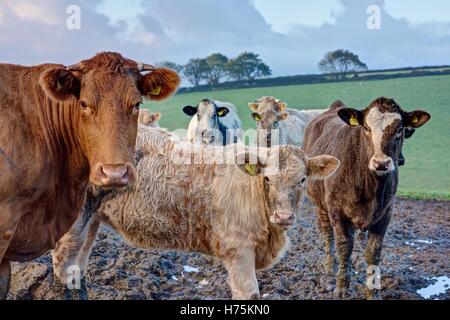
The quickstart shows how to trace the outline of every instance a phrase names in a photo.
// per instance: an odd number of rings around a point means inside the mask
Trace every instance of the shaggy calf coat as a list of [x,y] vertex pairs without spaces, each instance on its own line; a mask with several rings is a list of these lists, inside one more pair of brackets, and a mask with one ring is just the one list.
[[[100,221],[108,224],[116,230],[131,244],[143,248],[194,251],[216,256],[223,262],[228,272],[233,299],[250,299],[260,297],[255,270],[269,267],[280,259],[289,244],[285,229],[294,221],[294,215],[301,203],[307,178],[323,179],[332,174],[340,164],[336,158],[324,155],[308,159],[302,150],[293,146],[276,147],[264,150],[258,155],[244,145],[233,145],[222,147],[206,146],[177,141],[170,133],[140,126],[138,135],[136,155],[136,168],[139,178],[136,187],[120,191],[104,191],[92,190],[82,214],[69,233],[64,236],[53,253],[55,275],[64,282],[68,265],[78,265],[85,275],[88,258]],[[231,164],[222,162],[225,158],[233,160]],[[237,147],[241,146],[241,151],[235,152]]]

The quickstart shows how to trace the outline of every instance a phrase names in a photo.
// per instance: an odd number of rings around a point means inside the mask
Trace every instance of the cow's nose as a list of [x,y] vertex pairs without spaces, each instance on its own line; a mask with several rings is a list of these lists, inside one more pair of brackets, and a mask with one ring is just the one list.
[[271,130],[269,130],[267,134],[267,138],[270,139],[271,139],[272,134],[271,136]]
[[400,153],[398,160],[398,166],[403,166],[405,163],[405,159],[402,153]]
[[130,180],[130,173],[132,173],[132,169],[131,165],[127,164],[98,164],[94,170],[94,184],[96,184],[105,187],[120,187],[127,186]]
[[381,160],[373,159],[373,164],[376,171],[385,172],[387,172],[389,169],[391,165],[392,160],[389,158],[390,159],[385,159]]
[[286,210],[276,210],[270,217],[270,222],[283,227],[286,227],[290,225],[294,222],[294,216],[293,212]]

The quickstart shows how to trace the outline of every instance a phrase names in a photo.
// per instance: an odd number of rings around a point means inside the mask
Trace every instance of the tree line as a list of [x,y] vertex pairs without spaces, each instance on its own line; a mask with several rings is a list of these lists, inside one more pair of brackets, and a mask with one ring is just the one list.
[[268,77],[272,75],[272,71],[268,65],[264,63],[258,54],[251,52],[243,52],[236,57],[230,59],[226,56],[220,53],[214,53],[204,58],[192,58],[184,65],[180,65],[170,61],[159,62],[158,66],[170,68],[184,75],[185,77],[192,85],[197,86],[203,82],[212,86],[219,84],[224,80],[245,81],[253,81],[254,79]]

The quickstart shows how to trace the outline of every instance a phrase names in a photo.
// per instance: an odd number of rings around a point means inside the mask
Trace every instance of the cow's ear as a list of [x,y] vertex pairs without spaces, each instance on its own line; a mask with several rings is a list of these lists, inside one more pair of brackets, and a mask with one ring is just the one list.
[[351,126],[356,126],[365,124],[364,123],[364,114],[362,111],[351,108],[343,108],[339,110],[338,110],[337,114],[345,123]]
[[404,126],[408,128],[418,128],[420,127],[430,120],[431,117],[430,114],[424,111],[420,110],[415,110],[417,111],[407,112],[404,118]]
[[226,107],[217,107],[216,111],[218,116],[220,117],[224,117],[225,116],[229,113],[229,109]]
[[39,80],[40,84],[44,91],[46,95],[58,101],[63,101],[68,99],[72,97],[79,99],[81,86],[81,82],[79,78],[71,72],[61,67],[56,67],[45,71],[41,76]]
[[197,112],[197,107],[192,106],[188,105],[183,108],[183,111],[186,115],[190,116],[194,116]]
[[151,123],[159,121],[161,117],[161,113],[160,112],[156,112],[152,114],[151,117]]
[[143,109],[142,108],[139,112],[139,115],[138,122],[141,124],[149,126],[151,124],[159,120],[161,115],[159,112],[153,113],[152,114],[149,110]]
[[339,160],[333,156],[327,155],[321,155],[311,158],[307,158],[307,177],[311,179],[317,180],[321,180],[325,179],[335,173],[338,168],[340,164]]
[[285,111],[286,110],[288,106],[286,102],[281,101],[277,101],[276,103],[277,105],[277,109],[276,111],[280,113]]
[[248,103],[249,108],[253,111],[257,111],[259,106],[259,104],[255,102],[251,103]]
[[164,68],[160,68],[154,70],[147,74],[142,76],[138,83],[139,90],[143,96],[151,100],[162,100],[167,98],[176,91],[180,83],[180,78],[178,74],[174,71],[170,69]]
[[288,118],[289,114],[287,112],[283,112],[279,114],[278,113],[277,119],[280,121],[286,120]]

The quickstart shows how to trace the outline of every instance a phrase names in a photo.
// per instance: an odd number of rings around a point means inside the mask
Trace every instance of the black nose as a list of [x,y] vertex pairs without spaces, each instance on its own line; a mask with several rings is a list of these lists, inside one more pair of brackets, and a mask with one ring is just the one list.
[[271,131],[268,131],[267,136],[268,139],[272,138],[271,137]]
[[405,159],[402,153],[400,153],[398,160],[398,166],[403,166],[405,163]]

